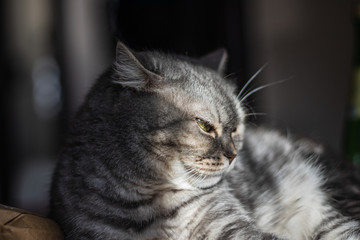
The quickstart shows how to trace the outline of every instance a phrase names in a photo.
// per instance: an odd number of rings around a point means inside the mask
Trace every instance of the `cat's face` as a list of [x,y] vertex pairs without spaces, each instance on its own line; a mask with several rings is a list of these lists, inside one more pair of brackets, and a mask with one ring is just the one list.
[[[232,112],[227,114],[225,108],[220,111],[215,111],[214,107],[207,105],[203,102],[194,102],[192,106],[188,107],[186,111],[188,118],[182,122],[181,127],[174,137],[177,143],[172,161],[171,172],[172,182],[184,187],[191,186],[201,188],[207,188],[212,186],[219,182],[230,167],[236,161],[237,153],[241,149],[244,127],[241,118]],[[232,111],[237,111],[237,109],[226,109]]]
[[[241,149],[244,130],[244,112],[234,93],[235,89],[231,86],[218,74],[214,71],[182,61],[168,60],[166,64],[160,62],[154,55],[150,60],[152,66],[157,66],[156,72],[148,67],[140,70],[132,80],[126,79],[122,84],[126,87],[130,87],[138,91],[151,92],[151,96],[155,95],[158,100],[156,110],[150,113],[155,122],[150,129],[145,135],[150,147],[152,165],[171,182],[179,188],[208,188],[217,184],[236,161],[238,151]],[[145,82],[135,83],[135,80],[147,74]],[[122,62],[132,61],[123,56]],[[128,79],[129,71],[126,76]]]

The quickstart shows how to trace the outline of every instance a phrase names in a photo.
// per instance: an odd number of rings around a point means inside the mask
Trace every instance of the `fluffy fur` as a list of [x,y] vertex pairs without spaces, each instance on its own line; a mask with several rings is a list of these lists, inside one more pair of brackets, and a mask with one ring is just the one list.
[[[198,61],[154,52],[134,53],[119,42],[114,64],[95,84],[75,118],[54,175],[51,197],[51,214],[62,228],[67,239],[222,239],[298,239],[360,239],[360,192],[358,175],[341,169],[337,162],[324,154],[320,147],[306,141],[294,141],[275,132],[261,129],[245,128],[245,112],[234,92],[235,88],[224,79],[218,71],[223,69],[224,55],[212,54],[210,58],[217,56],[219,64],[214,64],[214,59]],[[213,70],[205,66],[208,61]]]

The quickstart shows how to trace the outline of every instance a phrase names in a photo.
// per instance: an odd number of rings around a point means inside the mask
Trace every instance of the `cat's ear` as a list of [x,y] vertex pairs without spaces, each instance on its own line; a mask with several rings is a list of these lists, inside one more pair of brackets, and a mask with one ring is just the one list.
[[136,56],[132,52],[129,48],[128,48],[122,43],[118,41],[116,48],[116,58],[114,66],[116,73],[116,77],[117,79],[113,82],[120,84],[125,87],[140,91],[148,91],[157,86],[162,78],[162,77],[146,69]]
[[220,48],[200,58],[200,61],[206,66],[222,74],[224,73],[228,56],[227,52],[224,48]]

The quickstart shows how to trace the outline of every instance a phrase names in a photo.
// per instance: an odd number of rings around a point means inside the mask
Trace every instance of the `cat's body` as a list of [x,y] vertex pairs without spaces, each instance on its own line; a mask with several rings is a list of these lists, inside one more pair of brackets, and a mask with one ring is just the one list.
[[245,129],[245,113],[234,93],[234,89],[217,72],[195,63],[154,52],[133,54],[123,44],[118,44],[116,61],[113,67],[98,80],[74,120],[64,151],[55,172],[52,193],[52,215],[64,230],[67,239],[295,239],[360,239],[360,222],[359,218],[360,190],[353,182],[347,182],[347,188],[340,188],[345,178],[341,174],[335,177],[331,161],[322,161],[322,152],[302,142],[296,142],[271,131]]

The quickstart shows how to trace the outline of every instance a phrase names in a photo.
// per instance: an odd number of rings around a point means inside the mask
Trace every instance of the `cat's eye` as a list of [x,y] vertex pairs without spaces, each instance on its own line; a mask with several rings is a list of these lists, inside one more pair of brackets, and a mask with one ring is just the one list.
[[198,118],[195,118],[196,121],[199,127],[205,132],[210,132],[214,130],[214,127],[208,122]]

